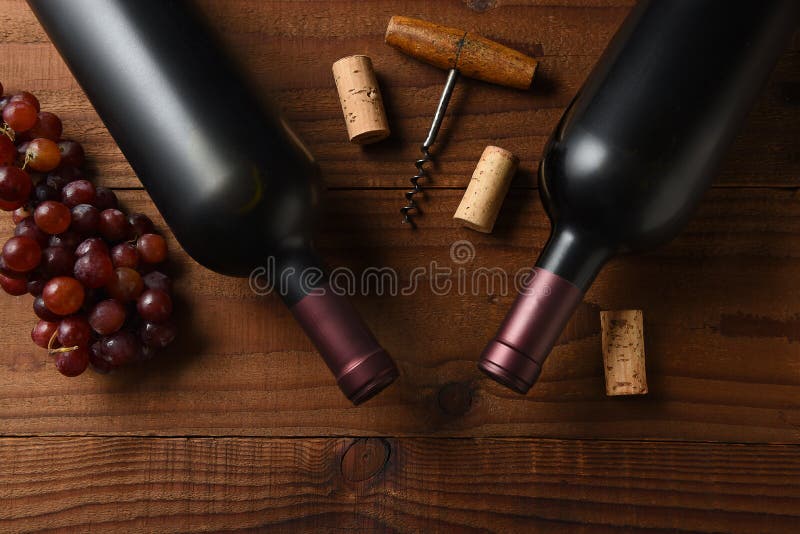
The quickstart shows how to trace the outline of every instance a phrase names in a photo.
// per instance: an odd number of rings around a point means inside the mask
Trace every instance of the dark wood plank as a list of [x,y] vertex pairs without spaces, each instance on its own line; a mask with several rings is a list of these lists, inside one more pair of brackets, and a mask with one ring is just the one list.
[[[354,410],[337,390],[327,370],[277,297],[255,297],[246,281],[222,277],[197,266],[170,240],[180,303],[181,338],[167,356],[140,368],[106,377],[88,373],[76,379],[64,379],[26,334],[34,322],[29,297],[3,297],[0,363],[0,434],[94,433],[226,435],[394,435],[605,437],[800,442],[800,321],[800,290],[800,203],[794,190],[720,189],[709,193],[694,221],[675,242],[650,255],[620,258],[603,271],[547,363],[541,380],[528,396],[519,396],[482,377],[474,365],[514,298],[511,285],[504,295],[499,285],[490,291],[485,280],[458,295],[459,267],[470,279],[475,269],[497,267],[510,274],[530,265],[547,236],[548,225],[534,191],[512,190],[494,235],[487,236],[460,228],[450,220],[461,192],[444,190],[434,192],[418,234],[399,226],[395,191],[337,191],[328,196],[328,214],[320,240],[331,266],[350,267],[359,277],[369,266],[392,267],[405,286],[413,269],[433,262],[454,270],[447,278],[454,286],[448,295],[434,294],[426,277],[419,292],[411,296],[379,294],[373,282],[355,302],[378,337],[399,362],[403,375],[395,386],[365,405]],[[604,396],[599,335],[599,309],[643,308],[650,394],[640,399],[609,399]],[[450,244],[465,239],[474,244],[475,258],[463,265],[451,261]],[[153,206],[141,191],[121,192],[125,205],[155,215]]]
[[[485,145],[498,144],[517,154],[523,163],[515,183],[527,187],[535,186],[535,171],[546,139],[633,2],[576,0],[497,2],[426,1],[308,2],[203,0],[201,6],[262,91],[273,95],[319,160],[326,182],[333,187],[406,187],[445,78],[444,72],[406,57],[382,43],[389,16],[402,13],[472,30],[536,56],[542,64],[533,91],[521,92],[464,79],[457,89],[435,151],[438,162],[428,187],[464,187]],[[7,89],[29,89],[39,95],[45,108],[61,115],[67,124],[66,134],[83,142],[99,175],[117,187],[138,187],[139,182],[22,0],[0,0],[0,74]],[[716,184],[796,186],[800,165],[796,143],[800,121],[800,55],[795,42],[779,62]],[[334,60],[354,52],[372,55],[379,76],[394,136],[386,141],[366,148],[348,144],[330,69]]]
[[800,520],[800,449],[796,446],[671,443],[466,439],[281,439],[7,438],[0,441],[0,530],[11,532],[38,531],[79,532],[98,529],[108,532],[156,532],[267,530],[274,532],[322,531],[481,532],[607,532],[612,530],[726,532],[795,532]]

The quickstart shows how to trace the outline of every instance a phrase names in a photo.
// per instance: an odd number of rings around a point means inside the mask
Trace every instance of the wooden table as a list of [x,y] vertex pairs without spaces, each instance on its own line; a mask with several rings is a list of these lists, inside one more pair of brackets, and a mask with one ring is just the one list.
[[[514,298],[498,290],[438,296],[427,287],[410,296],[363,295],[354,301],[403,372],[395,385],[362,407],[352,407],[278,298],[254,296],[245,280],[225,278],[195,265],[169,236],[179,298],[180,340],[161,360],[107,377],[89,372],[76,379],[63,378],[27,336],[33,322],[30,297],[2,297],[0,348],[0,530],[163,532],[246,529],[280,531],[382,530],[413,531],[604,531],[616,528],[755,532],[797,531],[800,524],[800,192],[800,43],[796,39],[780,61],[721,172],[689,227],[671,244],[651,254],[614,260],[600,275],[550,357],[538,385],[521,397],[479,375],[474,363]],[[329,192],[320,243],[330,264],[360,271],[369,266],[391,266],[406,280],[416,266],[452,266],[450,244],[469,239],[476,253],[467,268],[498,267],[513,272],[532,263],[550,229],[535,190],[535,168],[548,135],[633,2],[625,0],[311,1],[205,0],[200,3],[265,93],[273,93],[319,160]],[[401,55],[381,42],[390,14],[405,14],[474,30],[540,58],[539,84],[527,93],[464,80],[457,89],[436,150],[439,157],[417,233],[399,224],[398,208],[446,74]],[[163,220],[22,0],[0,0],[0,78],[8,89],[30,89],[66,122],[66,135],[84,142],[99,183],[116,188],[125,205]],[[364,148],[348,144],[329,66],[339,57],[357,52],[373,56],[394,132],[388,141]],[[604,394],[598,311],[625,308],[644,309],[650,394],[639,398],[607,398]],[[483,147],[491,142],[518,153],[523,163],[492,236],[459,228],[450,218]]]

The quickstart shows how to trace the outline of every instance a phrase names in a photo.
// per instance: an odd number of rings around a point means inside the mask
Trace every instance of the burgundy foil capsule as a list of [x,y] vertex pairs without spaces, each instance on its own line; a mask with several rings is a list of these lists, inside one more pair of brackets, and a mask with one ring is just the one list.
[[546,270],[536,267],[518,296],[495,337],[484,350],[478,365],[482,371],[497,381],[523,394],[528,391],[538,378],[543,363],[574,310],[581,301],[583,294],[581,290],[566,280]]
[[398,370],[391,358],[378,343],[347,299],[334,293],[327,282],[291,307],[292,313],[319,351],[322,357],[334,375],[341,390],[356,405],[362,403],[378,393],[393,382],[398,377]]

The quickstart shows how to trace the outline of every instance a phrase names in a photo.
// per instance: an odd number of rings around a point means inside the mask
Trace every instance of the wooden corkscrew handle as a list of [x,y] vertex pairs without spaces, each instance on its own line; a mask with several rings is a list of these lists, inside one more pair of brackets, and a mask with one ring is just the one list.
[[531,57],[474,33],[404,16],[393,16],[389,22],[385,38],[386,43],[406,54],[440,68],[449,69],[457,69],[462,75],[500,85],[521,89],[528,89],[532,82],[538,62]]

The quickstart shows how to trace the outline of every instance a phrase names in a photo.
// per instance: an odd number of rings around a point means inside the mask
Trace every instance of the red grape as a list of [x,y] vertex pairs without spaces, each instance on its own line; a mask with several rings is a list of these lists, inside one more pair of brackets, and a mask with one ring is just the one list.
[[58,276],[67,276],[72,273],[75,260],[74,254],[63,247],[47,247],[42,252],[41,271],[45,278],[49,279]]
[[77,142],[69,140],[63,140],[58,143],[58,145],[61,155],[62,165],[72,167],[78,168],[83,165],[85,157],[83,147]]
[[62,166],[57,169],[48,175],[46,179],[46,184],[60,192],[66,184],[79,179],[83,179],[83,175],[80,170],[72,167],[63,167],[63,157],[62,155]]
[[29,103],[24,101],[13,101],[13,99],[2,109],[2,117],[6,124],[16,133],[25,132],[34,126],[38,118],[37,113],[37,109]]
[[77,315],[64,318],[59,324],[57,338],[60,344],[64,347],[71,347],[75,346],[82,347],[88,347],[91,337],[91,328],[89,323],[85,317]]
[[169,294],[162,290],[146,289],[139,297],[137,301],[137,310],[139,314],[144,320],[155,323],[160,323],[166,321],[172,313],[172,300]]
[[4,134],[0,134],[0,165],[4,166],[11,165],[15,162],[17,154],[16,148],[13,142]]
[[111,260],[107,254],[96,252],[92,252],[87,254],[80,256],[75,263],[73,272],[76,279],[86,287],[94,289],[102,287],[108,284],[111,280],[114,273],[114,268]]
[[97,341],[91,346],[89,358],[91,365],[94,371],[104,374],[108,373],[114,369],[114,366],[103,358],[103,350],[101,341]]
[[54,278],[47,282],[42,293],[42,297],[47,308],[54,313],[64,316],[72,314],[79,310],[84,300],[84,288],[78,280],[70,277],[62,276]]
[[116,209],[118,206],[118,201],[114,192],[108,188],[100,186],[101,187],[96,187],[95,197],[95,202],[94,204],[97,209],[101,211],[108,209]]
[[80,204],[93,204],[95,200],[95,196],[96,192],[93,184],[87,180],[83,179],[79,179],[71,182],[65,185],[62,190],[62,202],[66,205],[71,208]]
[[145,346],[156,348],[164,348],[173,342],[176,336],[177,331],[175,325],[171,322],[158,323],[145,322],[139,330],[140,339]]
[[115,242],[127,239],[129,237],[131,229],[126,217],[119,209],[108,209],[100,212],[100,220],[99,229],[102,236],[109,241]]
[[45,138],[34,138],[28,145],[25,151],[25,161],[27,166],[36,171],[45,172],[55,169],[60,164],[61,156],[57,144],[52,140]]
[[76,247],[80,244],[82,237],[80,234],[73,230],[69,230],[61,234],[50,236],[49,241],[49,246],[60,246],[66,248],[67,250],[74,251]]
[[141,347],[139,340],[132,333],[125,331],[120,331],[100,339],[100,351],[101,357],[107,362],[116,367],[134,362],[138,359],[140,353]]
[[60,198],[60,192],[66,184],[72,181],[68,179],[59,174],[48,174],[46,179],[45,184],[57,191],[59,194],[59,200]]
[[39,203],[49,200],[60,200],[61,196],[57,190],[50,186],[45,183],[38,183],[34,188],[33,196],[35,201]]
[[43,320],[50,322],[58,322],[61,320],[61,316],[49,310],[45,304],[43,297],[40,295],[35,297],[33,303],[33,309],[36,316]]
[[122,326],[126,318],[126,314],[125,307],[117,301],[109,299],[99,302],[91,311],[88,318],[89,323],[94,331],[101,335],[106,335],[111,334],[119,330]]
[[86,347],[80,347],[66,352],[59,352],[56,356],[55,365],[59,372],[64,375],[70,377],[74,377],[80,375],[85,371],[89,363],[89,349]]
[[147,234],[154,233],[154,225],[150,218],[141,213],[136,213],[128,216],[128,220],[133,230],[134,236],[137,237]]
[[0,274],[0,287],[8,294],[14,296],[20,296],[27,293],[27,281],[23,278],[13,278]]
[[137,251],[136,246],[130,243],[124,242],[114,246],[111,250],[110,256],[115,267],[128,267],[134,269],[138,268],[139,260],[139,254]]
[[167,253],[167,247],[165,239],[159,235],[150,233],[142,235],[137,241],[137,250],[143,262],[152,264],[161,263],[166,259]]
[[33,238],[41,247],[45,247],[48,245],[49,237],[37,226],[33,217],[29,217],[22,220],[15,228],[14,234],[17,236],[23,236]]
[[11,166],[0,167],[0,199],[9,202],[15,202],[27,200],[30,194],[32,186],[31,180],[28,174],[21,169]]
[[170,293],[172,289],[172,284],[170,278],[166,275],[158,271],[152,271],[142,277],[144,285],[147,289],[159,289]]
[[21,91],[12,95],[11,96],[9,102],[25,102],[34,107],[37,113],[40,111],[40,104],[38,100],[32,93],[25,91]]
[[49,234],[59,234],[67,230],[71,222],[71,216],[69,208],[65,205],[61,203],[53,201],[45,201],[38,206],[34,213],[34,218],[37,225],[40,229]]
[[87,239],[80,243],[76,249],[76,256],[82,256],[91,252],[100,252],[105,254],[109,254],[109,250],[108,247],[103,239],[98,237],[96,237]]
[[42,250],[38,243],[30,237],[16,236],[9,239],[3,247],[2,254],[5,265],[10,270],[22,273],[28,272],[38,266],[42,257]]
[[81,234],[86,235],[96,234],[99,228],[100,214],[97,208],[89,204],[79,204],[71,209],[71,219],[72,217],[71,229]]
[[13,211],[23,206],[25,202],[24,200],[20,200],[13,202],[11,202],[0,199],[0,210],[7,211]]
[[45,138],[54,141],[58,141],[61,136],[63,127],[62,122],[57,115],[49,112],[40,112],[36,123],[27,134],[33,139],[38,138]]
[[50,339],[59,327],[59,323],[39,320],[32,330],[31,335],[32,341],[38,346],[42,348],[49,348]]
[[111,281],[107,284],[106,289],[109,295],[113,298],[123,303],[137,299],[144,289],[142,278],[136,270],[124,267],[115,268]]
[[5,260],[0,252],[0,273],[7,277],[17,279],[26,278],[27,273],[21,273],[14,271],[7,266]]
[[27,288],[28,293],[35,297],[40,296],[47,281],[48,280],[39,275],[35,273],[28,277],[27,284],[26,288]]

